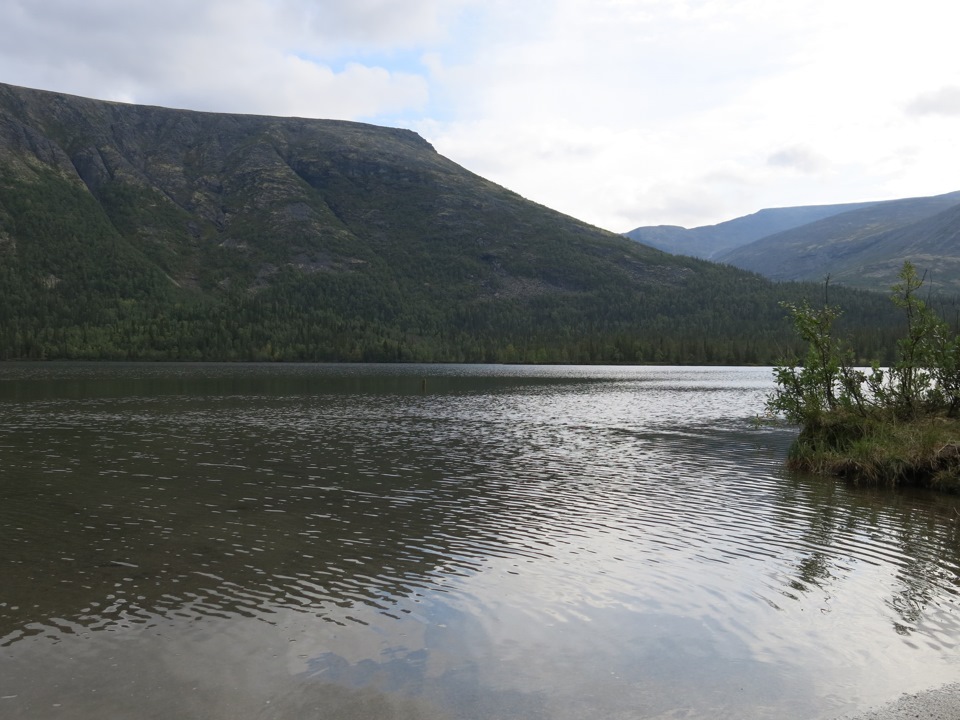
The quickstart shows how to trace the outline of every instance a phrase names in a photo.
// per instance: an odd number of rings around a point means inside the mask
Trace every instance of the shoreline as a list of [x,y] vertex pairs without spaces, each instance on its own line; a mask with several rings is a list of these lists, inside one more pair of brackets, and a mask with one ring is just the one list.
[[896,487],[914,487],[946,493],[960,494],[960,419],[940,413],[900,420],[890,411],[863,417],[847,410],[837,409],[825,412],[814,420],[805,423],[788,451],[787,466],[792,469],[819,475],[839,477],[861,485]]
[[898,699],[880,707],[854,715],[845,715],[835,720],[957,720],[960,716],[960,682],[945,685],[917,693],[904,694]]

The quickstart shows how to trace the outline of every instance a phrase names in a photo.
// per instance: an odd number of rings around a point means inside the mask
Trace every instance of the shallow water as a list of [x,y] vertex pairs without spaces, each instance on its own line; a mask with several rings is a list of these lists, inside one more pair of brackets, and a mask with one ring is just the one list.
[[958,677],[958,499],[861,489],[780,470],[792,431],[751,427],[772,382],[769,368],[547,368],[444,366],[80,365],[0,365],[0,718],[829,718]]

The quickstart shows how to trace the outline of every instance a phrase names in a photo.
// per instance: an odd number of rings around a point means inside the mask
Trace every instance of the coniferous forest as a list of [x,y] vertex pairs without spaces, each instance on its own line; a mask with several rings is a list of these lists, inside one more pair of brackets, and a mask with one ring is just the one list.
[[[340,122],[210,114],[102,102],[0,85],[0,359],[598,363],[771,364],[795,343],[781,302],[816,301],[824,290],[815,284],[776,283],[731,267],[671,255],[590,226],[526,200],[455,165],[410,131]],[[899,329],[883,295],[831,287],[832,300],[847,308],[841,324],[867,359],[883,361],[892,352]]]

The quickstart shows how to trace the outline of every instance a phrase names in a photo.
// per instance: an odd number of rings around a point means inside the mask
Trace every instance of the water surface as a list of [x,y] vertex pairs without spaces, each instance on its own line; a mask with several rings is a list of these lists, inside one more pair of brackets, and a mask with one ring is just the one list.
[[793,431],[751,426],[771,385],[770,369],[420,366],[0,364],[0,716],[94,718],[830,718],[958,677],[958,502],[955,498],[860,489],[780,469]]

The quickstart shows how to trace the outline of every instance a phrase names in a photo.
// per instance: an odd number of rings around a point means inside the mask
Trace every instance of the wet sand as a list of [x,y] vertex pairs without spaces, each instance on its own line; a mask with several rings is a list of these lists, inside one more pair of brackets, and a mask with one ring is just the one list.
[[845,716],[843,720],[960,720],[960,683],[955,683],[920,693],[905,695],[889,705],[854,716]]

